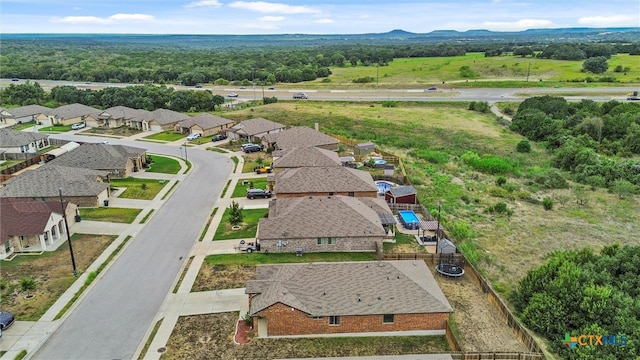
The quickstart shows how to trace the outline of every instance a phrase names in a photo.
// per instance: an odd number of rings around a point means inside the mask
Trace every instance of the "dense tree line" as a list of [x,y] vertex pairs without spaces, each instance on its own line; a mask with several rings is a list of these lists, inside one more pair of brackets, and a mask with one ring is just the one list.
[[481,43],[465,44],[409,44],[389,45],[361,44],[289,47],[277,47],[253,49],[244,47],[189,48],[185,45],[173,47],[156,44],[116,42],[92,43],[87,40],[74,42],[54,41],[33,41],[28,43],[4,38],[1,59],[3,65],[0,69],[0,77],[33,79],[125,83],[154,83],[158,84],[179,83],[190,86],[202,83],[230,83],[247,85],[255,82],[267,85],[278,83],[294,83],[328,77],[331,73],[330,67],[385,65],[396,58],[458,56],[470,51],[482,51],[488,56],[496,56],[510,52],[517,52],[520,56],[535,55],[545,58],[574,60],[600,56],[608,58],[618,51],[636,51],[638,47],[601,44],[560,44],[525,46],[514,44]]
[[543,96],[526,99],[519,107],[510,127],[531,140],[541,142],[554,154],[553,163],[556,167],[572,172],[575,180],[596,187],[612,187],[617,180],[624,180],[636,186],[640,185],[640,161],[623,158],[640,154],[640,104],[611,101],[602,103],[586,100],[576,103],[570,103],[560,97]]
[[180,112],[197,111],[214,111],[226,101],[221,95],[213,95],[210,90],[196,91],[177,91],[169,87],[157,85],[150,85],[130,86],[122,88],[116,87],[108,87],[100,90],[80,89],[73,86],[61,86],[55,87],[48,93],[43,90],[38,83],[27,82],[19,85],[12,84],[7,88],[0,91],[0,104],[4,106],[9,105],[16,105],[21,106],[33,104],[46,105],[52,107],[68,104],[78,103],[102,109],[106,109],[115,106],[126,106],[132,108],[152,111],[159,108],[165,108]]
[[[577,251],[562,251],[549,254],[547,261],[541,266],[529,272],[520,282],[516,291],[511,294],[511,301],[523,322],[531,329],[547,338],[553,350],[564,359],[592,359],[597,360],[635,359],[640,356],[640,268],[640,246],[629,246],[611,245],[603,248],[598,256],[589,249]],[[567,332],[570,336],[595,335],[615,336],[616,345],[583,346],[577,343],[573,349],[563,343]],[[584,337],[582,342],[590,340]]]

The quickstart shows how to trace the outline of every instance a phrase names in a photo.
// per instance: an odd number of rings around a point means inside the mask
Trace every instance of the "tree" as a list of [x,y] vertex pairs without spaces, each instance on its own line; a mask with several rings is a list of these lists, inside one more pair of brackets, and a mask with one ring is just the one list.
[[603,56],[597,56],[599,57],[594,57],[586,59],[583,63],[583,71],[590,72],[596,74],[600,74],[606,72],[608,69],[608,65],[607,58]]
[[236,226],[240,225],[243,221],[243,216],[242,209],[239,204],[235,201],[232,201],[232,202],[229,208],[229,222],[232,226]]
[[526,57],[527,56],[532,56],[534,55],[534,51],[530,48],[532,47],[530,47],[526,46],[517,48],[513,51],[513,55],[516,56]]
[[619,199],[623,199],[633,195],[638,192],[638,187],[632,183],[626,180],[622,179],[617,179],[619,180],[615,180],[611,186],[611,191],[619,197]]
[[516,151],[522,153],[529,153],[531,150],[531,146],[528,140],[522,140],[517,144]]

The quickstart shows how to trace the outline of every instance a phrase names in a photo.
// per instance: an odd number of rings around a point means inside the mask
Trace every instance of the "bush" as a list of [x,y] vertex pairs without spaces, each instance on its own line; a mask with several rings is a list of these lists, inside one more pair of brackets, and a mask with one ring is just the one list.
[[509,214],[509,210],[507,204],[503,202],[500,202],[486,208],[485,211],[486,213],[497,214]]
[[522,153],[529,153],[531,150],[531,146],[528,140],[522,140],[517,144],[516,151]]
[[356,83],[371,83],[376,81],[377,80],[373,77],[363,77],[355,79],[351,82]]
[[383,101],[382,104],[383,107],[392,108],[398,107],[398,102],[396,101]]
[[551,198],[547,197],[545,197],[542,202],[543,208],[548,211],[553,209],[553,201]]
[[466,222],[462,221],[454,221],[448,225],[450,233],[453,238],[461,241],[469,239],[475,237],[475,233],[469,226]]
[[488,113],[490,110],[490,106],[488,102],[484,101],[472,101],[469,105],[468,109],[470,110],[479,112],[484,113]]
[[22,278],[20,284],[22,291],[26,291],[33,290],[37,287],[36,286],[35,280],[27,277],[23,277],[25,278]]
[[263,104],[265,105],[273,103],[277,103],[278,100],[277,97],[273,96],[275,97],[264,97],[263,100]]
[[500,186],[500,187],[506,184],[507,182],[507,180],[505,176],[498,176],[495,181],[496,185]]

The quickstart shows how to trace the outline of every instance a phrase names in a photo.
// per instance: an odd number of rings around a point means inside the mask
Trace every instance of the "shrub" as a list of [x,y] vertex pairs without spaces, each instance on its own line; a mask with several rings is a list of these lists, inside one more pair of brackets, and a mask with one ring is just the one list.
[[141,185],[141,189],[144,191],[145,189],[146,191],[148,187],[146,183],[142,183]]
[[382,104],[383,107],[392,108],[398,107],[398,102],[396,101],[383,101]]
[[483,113],[488,113],[490,110],[490,106],[488,102],[484,101],[472,101],[469,105],[469,110],[475,111]]
[[543,208],[548,211],[553,209],[553,201],[551,198],[547,197],[545,197],[542,202]]
[[469,239],[475,237],[475,233],[474,232],[465,221],[454,221],[448,225],[450,232],[451,236],[456,239],[461,241]]
[[461,196],[461,200],[466,204],[469,204],[470,202],[470,198],[465,194]]
[[507,180],[505,176],[498,176],[495,181],[496,185],[501,186],[505,185],[507,182]]
[[504,214],[508,213],[508,208],[507,204],[503,202],[500,202],[486,208],[485,212],[494,214]]
[[528,140],[522,140],[517,144],[516,151],[522,153],[529,153],[531,150],[531,146]]
[[22,278],[20,284],[22,291],[34,290],[36,287],[36,285],[35,280],[27,277],[23,277],[25,278]]
[[373,77],[362,77],[352,80],[353,83],[371,83],[376,81],[377,80]]

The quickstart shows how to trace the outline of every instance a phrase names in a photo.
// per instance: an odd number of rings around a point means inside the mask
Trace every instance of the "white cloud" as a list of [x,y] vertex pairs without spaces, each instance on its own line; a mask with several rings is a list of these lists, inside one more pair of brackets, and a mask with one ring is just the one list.
[[92,24],[110,24],[120,22],[135,21],[133,22],[142,21],[153,21],[154,17],[150,15],[142,14],[115,14],[111,16],[106,18],[102,18],[94,16],[70,16],[59,18],[53,18],[52,21],[59,23]]
[[334,20],[326,18],[322,19],[319,19],[314,21],[315,23],[322,24],[327,24],[334,23]]
[[190,4],[185,5],[186,8],[201,7],[219,7],[222,5],[219,1],[215,0],[201,0],[203,1],[199,1],[188,3]]
[[246,10],[264,13],[298,14],[310,14],[319,13],[320,11],[311,7],[305,6],[294,6],[285,4],[264,2],[260,1],[254,2],[236,1],[228,5],[229,7]]
[[284,21],[286,18],[283,16],[264,16],[259,18],[260,21],[271,22],[277,22]]
[[530,29],[547,28],[556,26],[552,22],[548,20],[528,19],[523,19],[513,22],[484,22],[481,24],[489,30],[504,31],[517,31]]
[[612,16],[603,16],[583,17],[578,19],[578,23],[583,25],[600,27],[607,26],[615,27],[634,26],[639,26],[639,21],[637,16],[629,15],[614,15]]

